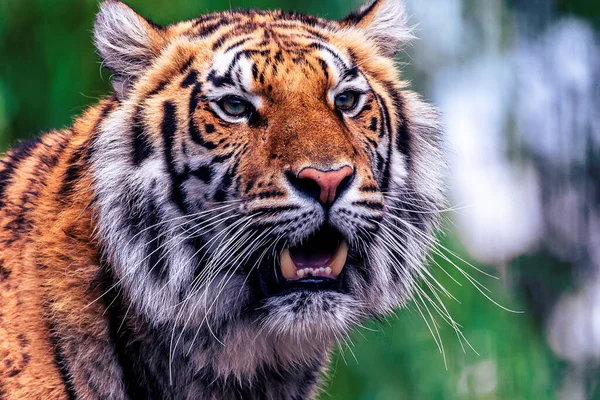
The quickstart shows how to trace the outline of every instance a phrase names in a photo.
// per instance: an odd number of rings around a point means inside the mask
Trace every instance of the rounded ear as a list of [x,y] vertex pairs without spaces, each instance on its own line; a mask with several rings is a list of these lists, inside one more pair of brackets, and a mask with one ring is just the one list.
[[107,0],[100,4],[100,10],[96,17],[94,32],[95,45],[104,65],[113,73],[112,84],[118,97],[126,96],[128,90],[137,77],[151,64],[154,58],[158,56],[165,43],[162,33],[162,28],[143,18],[127,5],[117,0]]
[[363,31],[365,35],[376,43],[382,55],[389,57],[394,57],[402,46],[414,38],[411,33],[411,29],[407,27],[406,9],[403,0],[373,0],[368,3],[339,22],[345,27],[352,27],[357,28]]

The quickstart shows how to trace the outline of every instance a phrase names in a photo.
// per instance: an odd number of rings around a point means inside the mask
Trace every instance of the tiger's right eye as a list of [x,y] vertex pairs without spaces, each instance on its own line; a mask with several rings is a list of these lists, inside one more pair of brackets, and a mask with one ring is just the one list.
[[249,115],[252,111],[252,105],[243,99],[239,97],[235,96],[227,96],[218,103],[221,109],[228,115],[234,117],[243,117]]
[[359,94],[350,90],[345,91],[339,94],[335,97],[335,105],[339,110],[344,111],[350,111],[355,107],[358,102]]

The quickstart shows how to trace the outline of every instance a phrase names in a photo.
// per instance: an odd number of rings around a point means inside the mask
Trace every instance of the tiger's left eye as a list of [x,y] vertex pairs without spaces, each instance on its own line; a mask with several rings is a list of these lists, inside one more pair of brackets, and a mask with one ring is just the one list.
[[246,115],[251,112],[251,105],[246,101],[238,97],[234,96],[228,96],[221,100],[219,104],[223,111],[230,116],[237,117],[241,117]]
[[353,109],[356,105],[359,97],[359,93],[352,91],[346,91],[339,94],[335,97],[335,107],[342,111],[349,111]]

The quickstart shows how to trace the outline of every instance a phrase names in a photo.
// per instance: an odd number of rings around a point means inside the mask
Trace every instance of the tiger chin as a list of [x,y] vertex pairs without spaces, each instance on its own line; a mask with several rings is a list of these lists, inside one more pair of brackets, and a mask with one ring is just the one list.
[[94,30],[95,44],[103,65],[110,71],[114,94],[89,109],[67,129],[50,132],[7,153],[0,163],[0,392],[2,399],[84,398],[89,399],[305,399],[317,396],[319,377],[327,371],[329,351],[365,319],[384,317],[407,302],[418,279],[444,203],[443,186],[444,154],[437,113],[404,85],[394,64],[396,52],[412,38],[401,0],[374,0],[342,20],[334,21],[293,13],[253,10],[216,13],[163,27],[144,19],[124,3],[112,0],[101,3]]

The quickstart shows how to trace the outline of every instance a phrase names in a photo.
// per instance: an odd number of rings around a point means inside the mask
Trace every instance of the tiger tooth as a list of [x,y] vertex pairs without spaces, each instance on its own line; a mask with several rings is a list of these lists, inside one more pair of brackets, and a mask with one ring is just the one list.
[[291,255],[289,249],[284,249],[280,255],[280,265],[282,273],[285,279],[290,280],[295,278],[297,272],[297,268],[292,260]]
[[337,278],[340,274],[345,265],[348,253],[349,247],[347,242],[343,241],[340,245],[334,256],[327,262],[327,266],[332,269],[331,270],[332,275]]

